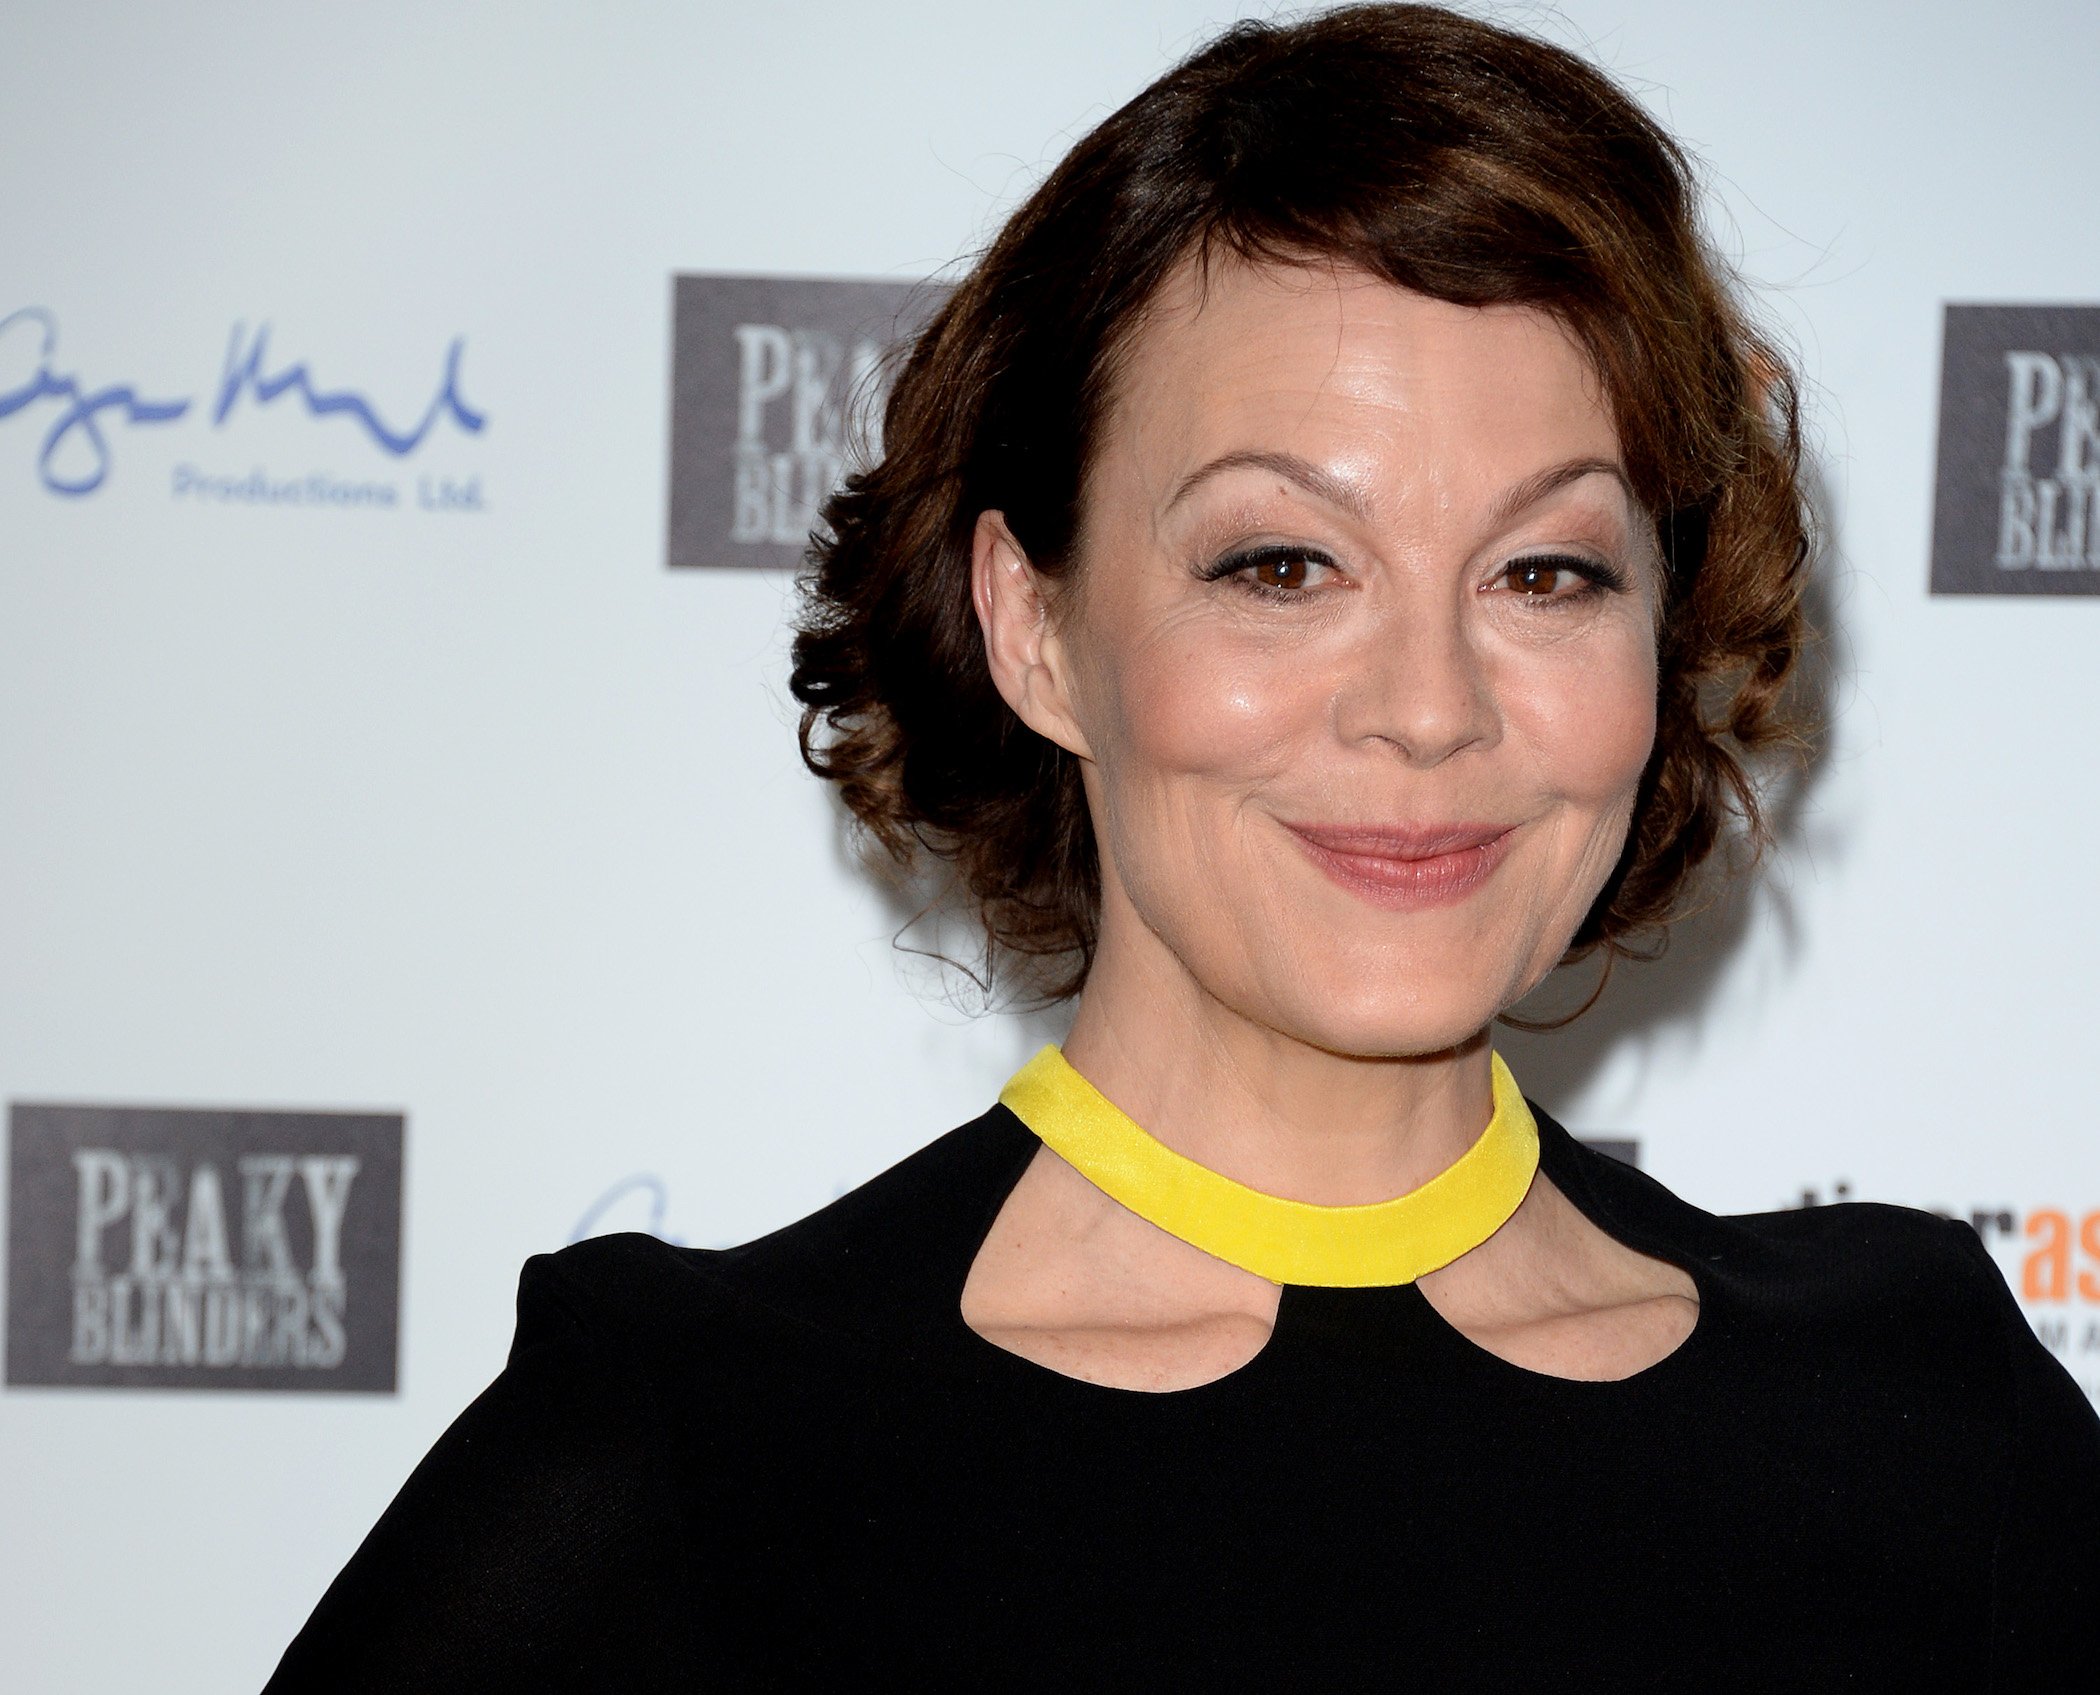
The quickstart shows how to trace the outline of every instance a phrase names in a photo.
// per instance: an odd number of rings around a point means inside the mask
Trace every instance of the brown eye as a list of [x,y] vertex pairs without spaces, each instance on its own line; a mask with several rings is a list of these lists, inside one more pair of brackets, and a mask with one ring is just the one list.
[[1512,561],[1502,569],[1496,580],[1520,597],[1566,606],[1630,588],[1628,578],[1612,565],[1572,555],[1541,555]]
[[1324,580],[1334,569],[1334,562],[1322,551],[1293,544],[1268,544],[1231,553],[1199,572],[1206,581],[1229,581],[1237,590],[1275,603],[1305,601],[1333,586]]
[[1275,553],[1258,559],[1249,569],[1249,577],[1260,587],[1287,591],[1305,588],[1310,571],[1310,563],[1303,554]]
[[1511,565],[1506,573],[1506,580],[1517,593],[1533,595],[1553,595],[1562,588],[1564,580],[1573,576],[1566,565],[1552,560],[1528,560]]

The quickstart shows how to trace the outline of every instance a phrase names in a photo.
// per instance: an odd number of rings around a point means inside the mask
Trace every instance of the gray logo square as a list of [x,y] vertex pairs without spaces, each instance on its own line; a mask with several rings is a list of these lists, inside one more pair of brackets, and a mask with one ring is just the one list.
[[1945,316],[1931,584],[1934,594],[2100,594],[2100,305],[1948,305]]
[[10,1112],[6,1382],[12,1385],[394,1392],[397,1375],[403,1118],[395,1115],[15,1104]]
[[849,469],[879,453],[879,420],[886,389],[885,352],[918,329],[946,293],[937,284],[687,274],[674,277],[672,389],[667,560],[671,567],[748,566],[793,568],[800,563],[819,508]]

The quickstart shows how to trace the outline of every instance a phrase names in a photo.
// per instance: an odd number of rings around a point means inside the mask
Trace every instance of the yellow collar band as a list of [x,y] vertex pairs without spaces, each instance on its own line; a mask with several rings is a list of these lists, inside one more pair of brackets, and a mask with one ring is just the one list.
[[1447,1264],[1489,1239],[1514,1213],[1530,1187],[1540,1161],[1537,1124],[1499,1053],[1491,1056],[1494,1113],[1485,1131],[1455,1163],[1412,1192],[1369,1205],[1325,1206],[1279,1198],[1247,1187],[1167,1148],[1112,1104],[1049,1043],[1009,1080],[998,1098],[1038,1137],[1108,1196],[1179,1239],[1275,1283],[1336,1287],[1403,1285]]

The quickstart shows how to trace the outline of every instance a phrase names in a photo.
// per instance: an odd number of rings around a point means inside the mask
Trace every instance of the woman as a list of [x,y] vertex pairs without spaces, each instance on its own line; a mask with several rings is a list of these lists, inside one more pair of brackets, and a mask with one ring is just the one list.
[[993,1109],[807,1221],[723,1253],[615,1236],[530,1262],[510,1365],[419,1469],[288,1653],[274,1688],[679,1689],[904,1679],[985,1687],[2038,1688],[2100,1647],[2100,1423],[2026,1325],[1971,1231],[1916,1212],[1858,1206],[1719,1220],[1583,1147],[1525,1102],[1488,1044],[1492,1022],[1571,953],[1623,949],[1668,918],[1735,811],[1757,829],[1745,758],[1781,737],[1806,554],[1791,380],[1700,246],[1684,160],[1623,93],[1567,53],[1433,8],[1376,6],[1227,33],[1094,130],[1019,212],[911,349],[885,416],[885,458],[831,503],[795,656],[807,759],[900,860],[950,864],[994,951],[1077,1003],[1068,1040],[1025,1066]]

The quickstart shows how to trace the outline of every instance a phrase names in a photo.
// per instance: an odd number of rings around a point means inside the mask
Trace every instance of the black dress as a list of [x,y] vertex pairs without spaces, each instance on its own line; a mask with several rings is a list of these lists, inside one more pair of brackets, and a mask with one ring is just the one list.
[[1863,1204],[1744,1218],[1709,1216],[1539,1117],[1544,1171],[1603,1230],[1692,1274],[1703,1300],[1696,1330],[1673,1355],[1622,1382],[1567,1381],[1516,1368],[1450,1329],[1416,1288],[1284,1288],[1271,1340],[1249,1364],[1208,1386],[1158,1394],[1088,1385],[999,1350],[961,1322],[958,1298],[975,1252],[1039,1142],[1000,1106],[801,1223],[735,1250],[680,1250],[634,1234],[590,1241],[526,1265],[510,1364],[418,1468],[285,1655],[271,1692],[832,1688],[1423,1690],[2062,1690],[2100,1687],[2100,1419],[2030,1329],[1972,1230],[1919,1212]]

